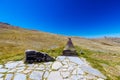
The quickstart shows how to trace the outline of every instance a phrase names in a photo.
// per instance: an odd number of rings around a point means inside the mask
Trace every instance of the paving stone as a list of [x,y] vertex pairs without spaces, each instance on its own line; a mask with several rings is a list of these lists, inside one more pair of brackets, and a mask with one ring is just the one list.
[[0,78],[2,78],[4,75],[5,74],[0,74]]
[[67,65],[63,65],[62,68],[69,68],[69,66]]
[[10,73],[16,72],[16,68],[14,69],[12,69],[7,72]]
[[78,57],[68,57],[70,61],[80,65],[84,65],[84,62]]
[[4,67],[2,66],[4,65],[0,65],[0,68]]
[[46,63],[42,63],[45,65],[50,65],[54,62],[44,62]]
[[48,79],[46,80],[63,80],[62,76],[61,76],[59,71],[52,71],[48,77]]
[[86,74],[88,75],[84,76],[86,79],[91,80],[92,79],[97,80],[97,77],[94,76],[90,74]]
[[55,70],[57,70],[62,67],[62,66],[61,62],[55,61],[52,65],[52,69]]
[[64,72],[69,70],[65,68],[64,68],[62,68],[57,71]]
[[0,78],[0,80],[5,80],[2,78]]
[[1,68],[0,71],[0,73],[3,73],[9,71],[7,69]]
[[68,65],[68,63],[64,61],[62,61],[63,66],[64,65]]
[[41,71],[33,71],[30,76],[30,79],[37,80],[42,80],[42,78],[43,72]]
[[25,66],[32,67],[35,65],[33,64],[28,64]]
[[70,80],[80,80],[79,76],[75,75],[72,75],[70,78]]
[[34,67],[35,68],[39,66],[38,64],[35,64]]
[[12,80],[13,74],[6,74],[5,80]]
[[5,64],[5,68],[12,69],[10,68],[15,68],[19,63],[19,61],[15,61],[17,62],[9,62]]
[[14,80],[26,80],[26,75],[21,73],[16,73],[14,77]]
[[65,79],[65,78],[69,78],[70,74],[70,72],[61,72],[62,77]]
[[105,79],[99,78],[96,80],[103,80]]
[[93,75],[98,76],[98,77],[106,79],[106,77],[100,72],[96,69],[93,68],[89,66],[82,66],[81,69],[86,72]]
[[74,75],[78,74],[77,73],[77,70],[75,68],[72,73]]
[[63,56],[59,56],[55,59],[58,61],[62,61],[67,57]]
[[36,70],[44,70],[45,68],[46,67],[42,64],[40,65],[38,65],[40,66],[34,69]]
[[77,68],[77,74],[79,75],[83,75],[84,73],[84,72],[81,68]]

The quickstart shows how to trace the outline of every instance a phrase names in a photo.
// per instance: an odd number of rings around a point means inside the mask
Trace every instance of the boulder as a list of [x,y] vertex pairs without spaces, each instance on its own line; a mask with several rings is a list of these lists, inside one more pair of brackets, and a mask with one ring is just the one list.
[[56,60],[47,54],[42,52],[40,52],[33,50],[26,50],[25,53],[25,63],[29,63],[38,62],[46,62],[53,61]]

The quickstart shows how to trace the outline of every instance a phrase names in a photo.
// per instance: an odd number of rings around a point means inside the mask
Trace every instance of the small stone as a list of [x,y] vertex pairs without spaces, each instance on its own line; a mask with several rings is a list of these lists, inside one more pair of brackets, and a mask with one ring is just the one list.
[[3,73],[9,71],[6,69],[0,69],[0,72]]
[[17,73],[16,73],[14,77],[14,80],[26,80],[26,75],[25,74]]
[[30,79],[37,80],[42,80],[42,78],[43,72],[39,71],[33,71],[30,76]]
[[64,68],[59,69],[60,72],[64,72],[69,70],[65,68]]
[[63,80],[62,76],[61,76],[59,71],[54,71],[49,74],[51,75],[49,75],[47,80]]
[[6,74],[5,80],[12,80],[13,74]]
[[52,66],[52,67],[53,70],[57,70],[61,68],[62,66],[62,64],[60,62],[56,61],[55,61]]
[[0,74],[0,78],[2,78],[4,75],[5,74]]
[[75,69],[73,68],[75,67],[71,66],[69,68],[68,66],[68,71],[71,71]]

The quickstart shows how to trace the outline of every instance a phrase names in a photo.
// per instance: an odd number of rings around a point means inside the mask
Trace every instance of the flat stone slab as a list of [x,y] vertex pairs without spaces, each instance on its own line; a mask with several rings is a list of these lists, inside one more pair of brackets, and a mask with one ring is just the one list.
[[62,63],[57,61],[55,61],[52,66],[52,69],[57,70],[62,67]]
[[0,68],[0,73],[3,73],[9,71],[6,69],[2,68],[1,70]]
[[8,68],[14,68],[20,63],[18,62],[7,62],[9,63],[5,64],[5,67]]
[[7,64],[1,65],[0,66],[0,80],[103,80],[107,78],[101,73],[101,72],[96,69],[92,68],[88,62],[84,59],[82,57],[82,59],[78,57],[66,56],[59,56],[55,59],[57,60],[53,62],[48,62],[33,64],[24,64],[24,62],[22,61],[12,61],[5,63]]
[[13,74],[7,74],[5,78],[5,80],[12,80]]
[[43,72],[41,71],[33,71],[30,76],[30,79],[37,80],[42,80],[42,78]]
[[0,74],[0,78],[2,78],[4,75],[5,74]]
[[0,65],[0,68],[4,67],[2,66],[4,65]]
[[26,75],[21,73],[17,73],[16,75],[15,73],[14,80],[26,80]]
[[48,77],[48,80],[63,80],[62,76],[61,76],[59,71],[52,71]]

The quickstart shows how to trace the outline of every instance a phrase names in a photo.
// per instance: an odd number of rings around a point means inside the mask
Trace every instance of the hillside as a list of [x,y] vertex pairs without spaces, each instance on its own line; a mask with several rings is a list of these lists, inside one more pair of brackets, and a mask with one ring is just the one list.
[[[0,63],[4,63],[8,61],[9,60],[20,60],[24,58],[24,51],[27,49],[36,49],[34,50],[49,52],[51,56],[57,57],[56,56],[60,55],[61,52],[63,48],[66,43],[67,39],[68,36],[64,36],[55,34],[47,33],[40,31],[33,30],[29,30],[17,27],[18,26],[13,26],[9,24],[5,23],[0,23]],[[120,78],[120,42],[119,44],[120,39],[119,38],[115,39],[107,38],[93,39],[89,39],[77,37],[71,37],[74,44],[75,45],[78,52],[79,54],[81,49],[85,55],[79,55],[83,57],[84,57],[90,62],[93,67],[97,68],[103,72],[108,78],[116,80]]]

